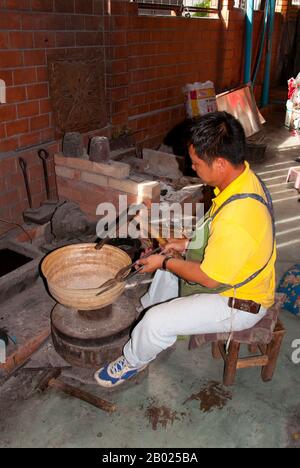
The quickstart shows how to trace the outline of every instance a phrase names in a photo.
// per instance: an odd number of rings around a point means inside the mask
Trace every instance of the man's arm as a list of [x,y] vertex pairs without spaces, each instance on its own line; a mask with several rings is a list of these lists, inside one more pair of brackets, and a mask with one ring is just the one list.
[[[198,262],[194,262],[177,259],[170,259],[167,264],[167,270],[175,274],[179,277],[187,281],[200,284],[203,286],[210,288],[215,288],[221,285],[220,283],[212,279],[208,276],[201,270],[201,266]],[[162,268],[163,261],[165,257],[160,255],[154,255],[146,259],[142,259],[139,261],[140,265],[145,265],[141,273],[152,273]]]

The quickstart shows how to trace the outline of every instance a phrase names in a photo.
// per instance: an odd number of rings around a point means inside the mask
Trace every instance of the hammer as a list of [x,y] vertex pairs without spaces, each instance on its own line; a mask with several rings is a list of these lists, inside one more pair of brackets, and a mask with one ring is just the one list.
[[100,409],[109,413],[112,413],[116,411],[116,405],[84,391],[76,387],[67,384],[57,379],[61,374],[62,370],[59,368],[55,368],[48,370],[44,371],[42,376],[36,388],[40,392],[44,392],[49,387],[57,389],[61,391],[70,396],[77,398],[90,404]]

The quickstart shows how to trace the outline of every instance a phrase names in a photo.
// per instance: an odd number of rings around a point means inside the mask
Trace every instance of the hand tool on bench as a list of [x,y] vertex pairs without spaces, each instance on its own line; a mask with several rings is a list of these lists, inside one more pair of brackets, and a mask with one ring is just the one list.
[[49,387],[54,388],[61,391],[70,396],[77,398],[90,404],[106,412],[111,413],[116,411],[116,405],[112,403],[101,398],[84,391],[78,388],[65,383],[58,379],[62,372],[60,368],[53,368],[44,372],[36,388],[38,391],[43,392]]
[[29,185],[28,175],[27,170],[27,165],[26,161],[22,158],[19,158],[19,164],[21,168],[23,174],[25,185],[27,196],[28,202],[31,209],[32,207],[32,200],[31,193]]
[[50,200],[50,190],[48,172],[47,165],[47,161],[49,158],[49,153],[44,149],[39,149],[38,154],[39,158],[42,160],[46,191],[47,196],[47,200],[44,201],[39,208],[33,208],[31,193],[29,185],[29,181],[27,171],[27,163],[23,158],[19,158],[19,163],[23,173],[27,194],[30,209],[25,210],[23,214],[24,221],[27,222],[41,225],[46,223],[50,221],[59,203],[58,200]]
[[50,191],[48,174],[47,161],[49,158],[49,154],[45,149],[41,149],[38,151],[38,155],[41,160],[42,160],[44,176],[46,192],[47,196],[47,200],[50,200]]

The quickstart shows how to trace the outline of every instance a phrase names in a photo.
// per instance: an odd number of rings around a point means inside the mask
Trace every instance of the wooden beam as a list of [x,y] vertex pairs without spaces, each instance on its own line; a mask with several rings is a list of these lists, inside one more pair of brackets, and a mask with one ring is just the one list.
[[12,373],[12,372],[26,361],[34,352],[38,350],[43,343],[49,338],[51,332],[49,327],[41,332],[33,338],[27,341],[19,347],[9,356],[7,356],[6,362],[0,365],[0,369],[4,370],[8,374]]
[[254,356],[248,357],[238,359],[237,365],[237,369],[242,369],[250,367],[265,366],[268,364],[268,360],[269,360],[267,355],[258,355]]

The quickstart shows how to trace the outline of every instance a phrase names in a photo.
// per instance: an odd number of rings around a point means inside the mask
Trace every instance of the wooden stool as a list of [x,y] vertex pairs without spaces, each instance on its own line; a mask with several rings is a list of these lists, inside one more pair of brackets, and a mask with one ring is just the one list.
[[263,382],[271,381],[276,367],[277,361],[285,331],[284,326],[278,318],[273,334],[271,342],[268,344],[260,344],[260,343],[248,345],[248,349],[250,353],[257,353],[258,351],[261,353],[250,356],[240,358],[239,354],[241,343],[235,340],[231,341],[227,355],[225,351],[226,343],[225,341],[212,342],[212,354],[215,359],[223,358],[224,362],[224,367],[223,384],[226,386],[234,385],[236,373],[237,369],[241,369],[258,366],[262,368],[261,375]]
[[[226,354],[226,343],[229,337],[229,333],[221,333],[194,335],[190,338],[189,349],[193,349],[201,346],[207,343],[212,343],[212,354],[215,359],[223,358],[224,362],[224,370],[223,381],[224,385],[229,386],[234,384],[237,369],[241,369],[258,366],[262,368],[261,377],[264,382],[270,381],[274,373],[283,338],[285,334],[285,329],[278,317],[286,297],[285,294],[276,294],[276,300],[274,305],[268,309],[266,315],[255,325],[252,328],[233,333],[232,340]],[[239,357],[239,353],[241,344],[247,344],[249,352],[256,355],[244,357]]]

